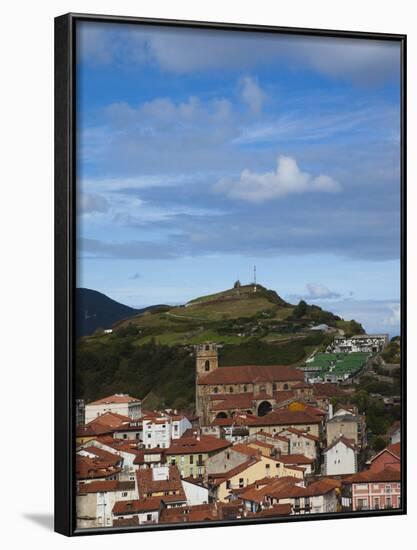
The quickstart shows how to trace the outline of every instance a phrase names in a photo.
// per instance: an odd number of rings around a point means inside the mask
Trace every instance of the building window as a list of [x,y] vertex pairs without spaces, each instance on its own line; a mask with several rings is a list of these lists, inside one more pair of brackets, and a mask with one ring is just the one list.
[[147,514],[146,519],[147,517],[147,521],[151,521],[152,519],[152,515],[151,514]]
[[247,392],[247,387],[245,384],[243,387],[243,391],[246,392]]
[[364,499],[358,499],[357,504],[357,509],[360,510],[367,509],[366,502],[368,502]]
[[210,361],[208,360],[206,360],[204,365],[205,371],[209,371],[210,369]]
[[375,510],[379,510],[380,508],[380,501],[379,497],[375,497],[374,500],[374,508]]
[[229,388],[229,393],[233,393],[234,390],[232,386],[230,387]]
[[277,386],[276,383],[273,383],[272,386],[272,388],[274,391],[277,390]]
[[244,478],[239,478],[239,486],[240,488],[244,487]]
[[128,493],[127,492],[123,492],[122,495],[122,497],[127,497]]
[[231,485],[231,484],[230,480],[227,480],[226,483],[226,489],[230,489]]
[[213,391],[214,391],[215,395],[216,394],[218,393],[218,387],[215,387]]
[[289,388],[289,386],[286,382],[283,386],[284,391],[285,390],[288,390]]
[[192,464],[194,463],[194,455],[190,455],[189,459],[189,463]]
[[205,350],[208,351],[210,350],[210,346],[208,345],[209,344],[205,345]]
[[392,503],[391,496],[387,496],[386,499],[386,506],[384,506],[388,509],[392,507]]

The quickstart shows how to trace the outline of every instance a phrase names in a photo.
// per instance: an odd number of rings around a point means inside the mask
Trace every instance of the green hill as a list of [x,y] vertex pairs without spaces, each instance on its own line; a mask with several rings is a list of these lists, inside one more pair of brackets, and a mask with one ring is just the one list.
[[173,345],[197,344],[209,340],[227,344],[240,344],[250,341],[255,337],[266,342],[279,342],[301,336],[315,324],[325,323],[335,328],[342,320],[338,317],[315,306],[308,305],[301,302],[296,306],[285,301],[274,291],[259,285],[247,285],[194,299],[182,306],[168,307],[145,313],[115,324],[114,332],[129,330],[131,334],[137,334],[136,345],[142,345],[154,339],[160,344]]
[[[312,351],[324,349],[333,338],[338,327],[348,332],[363,332],[362,326],[354,321],[346,321],[316,306],[307,305],[304,301],[294,305],[288,303],[275,292],[260,285],[246,285],[192,300],[183,306],[163,306],[140,313],[126,320],[116,322],[110,334],[98,333],[80,339],[77,346],[76,367],[76,396],[90,400],[114,392],[127,392],[149,401],[149,407],[162,406],[180,408],[193,408],[195,378],[194,369],[194,345],[207,341],[214,341],[220,344],[220,366],[246,364],[301,364]],[[312,331],[311,327],[325,323],[330,327],[330,332]]]

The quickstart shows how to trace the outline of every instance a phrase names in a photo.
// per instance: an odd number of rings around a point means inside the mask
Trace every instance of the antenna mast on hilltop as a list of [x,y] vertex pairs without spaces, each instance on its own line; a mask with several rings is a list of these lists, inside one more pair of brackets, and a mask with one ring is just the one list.
[[254,265],[254,292],[258,291],[257,290],[256,272],[256,265]]

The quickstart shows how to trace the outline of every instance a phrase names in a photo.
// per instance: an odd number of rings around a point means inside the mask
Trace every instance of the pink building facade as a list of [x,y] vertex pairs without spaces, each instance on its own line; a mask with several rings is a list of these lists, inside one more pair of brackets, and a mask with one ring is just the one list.
[[377,472],[367,470],[350,476],[343,481],[344,488],[342,500],[342,504],[344,508],[348,508],[353,511],[395,509],[401,507],[401,485],[400,472],[397,470],[389,467]]

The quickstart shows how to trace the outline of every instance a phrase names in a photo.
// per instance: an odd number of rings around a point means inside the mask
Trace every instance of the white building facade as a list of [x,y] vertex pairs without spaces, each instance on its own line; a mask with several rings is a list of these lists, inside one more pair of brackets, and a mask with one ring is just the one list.
[[111,412],[135,419],[140,418],[142,413],[141,408],[141,403],[140,399],[132,397],[127,394],[123,394],[116,394],[103,398],[85,405],[85,422],[88,423],[107,412]]
[[354,444],[342,437],[341,437],[324,451],[324,475],[331,476],[335,475],[352,474],[358,472],[357,463],[358,449]]

